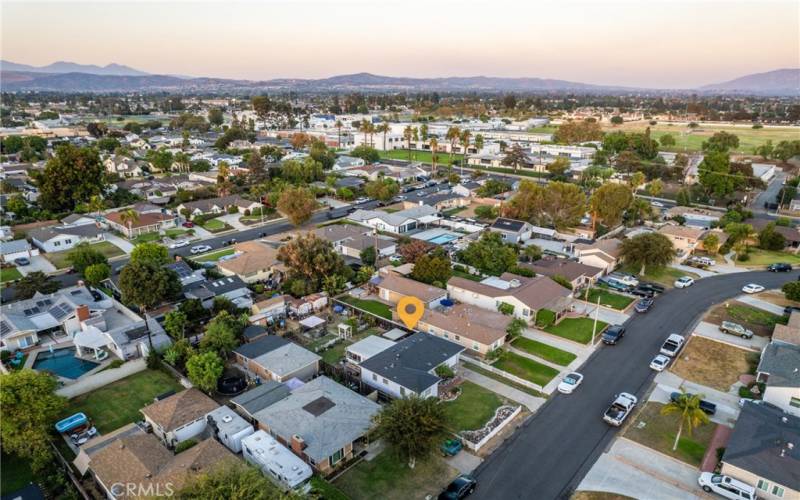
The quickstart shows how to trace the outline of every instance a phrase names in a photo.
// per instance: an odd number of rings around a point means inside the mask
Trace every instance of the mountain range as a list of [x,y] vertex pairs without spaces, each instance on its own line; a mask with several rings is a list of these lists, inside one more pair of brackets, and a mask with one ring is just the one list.
[[[0,60],[0,85],[7,91],[95,92],[99,93],[122,92],[233,92],[286,91],[335,92],[360,91],[364,92],[421,91],[462,92],[546,92],[565,91],[581,93],[614,93],[638,91],[661,92],[665,90],[606,85],[598,85],[554,79],[532,78],[508,78],[483,76],[427,78],[394,77],[363,73],[335,76],[319,79],[276,79],[259,81],[202,77],[198,78],[151,74],[126,66],[112,63],[105,66],[86,65],[63,61],[40,67]],[[800,68],[778,70],[745,76],[726,82],[708,85],[695,89],[673,89],[686,92],[779,95],[800,96]]]

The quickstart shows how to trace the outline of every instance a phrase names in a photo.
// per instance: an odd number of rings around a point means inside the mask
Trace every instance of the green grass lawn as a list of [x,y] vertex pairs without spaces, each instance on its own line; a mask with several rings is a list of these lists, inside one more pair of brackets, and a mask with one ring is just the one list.
[[451,216],[463,211],[467,209],[468,207],[469,206],[466,206],[462,207],[457,207],[443,211],[442,214],[445,216]]
[[695,279],[700,278],[697,274],[676,269],[671,267],[667,267],[656,270],[647,270],[644,275],[639,275],[640,270],[642,269],[629,266],[623,266],[619,269],[621,272],[638,275],[640,280],[655,282],[669,288],[673,288],[675,280],[683,276],[688,276]]
[[602,288],[590,288],[587,299],[587,293],[581,293],[580,298],[593,304],[597,304],[598,296],[600,299],[600,304],[604,306],[619,310],[623,310],[631,304],[636,299],[621,295]]
[[10,454],[3,453],[0,457],[0,494],[5,495],[23,488],[33,481],[33,473],[31,469],[29,461]]
[[209,219],[202,227],[212,233],[217,233],[233,229],[232,227],[223,221],[218,219]]
[[800,264],[800,255],[783,252],[762,250],[757,248],[751,248],[749,255],[749,259],[741,262],[737,261],[737,265],[746,267],[763,266],[775,263],[783,262],[795,265]]
[[[408,160],[409,158],[408,150],[404,149],[396,150],[378,151],[379,155],[383,158],[404,160]],[[411,161],[415,161],[427,163],[432,163],[431,151],[423,151],[411,150]],[[447,165],[451,164],[451,160],[450,155],[445,153],[437,153],[437,165]],[[453,154],[452,162],[459,162],[463,156],[459,154]]]
[[515,171],[513,168],[484,167],[474,165],[470,165],[466,168],[476,169],[475,170],[487,171],[495,173],[509,174],[527,177],[547,178],[549,175],[549,173],[534,172],[534,171],[523,169],[522,168]]
[[679,425],[679,414],[673,414],[664,416],[659,413],[664,405],[650,401],[643,408],[625,431],[625,437],[689,464],[699,467],[703,457],[712,437],[716,424],[710,423],[695,428],[690,436],[685,429],[680,438],[677,450],[673,451],[673,445]]
[[192,229],[176,228],[166,229],[165,232],[166,236],[173,239],[177,237],[185,236],[189,236],[195,233]]
[[236,250],[232,247],[230,247],[225,249],[214,252],[208,253],[194,258],[192,259],[196,261],[203,262],[216,261],[223,257],[234,254]]
[[496,410],[504,403],[497,394],[469,381],[465,381],[458,387],[462,390],[456,400],[443,403],[447,419],[448,428],[452,431],[457,433],[463,431],[480,429],[493,417]]
[[562,366],[566,366],[576,358],[576,355],[541,342],[522,337],[519,337],[513,341],[511,345],[516,348]]
[[364,300],[349,296],[347,296],[340,299],[344,302],[348,303],[363,310],[384,318],[390,320],[392,319],[392,315],[391,308],[387,305],[377,301],[371,300]]
[[452,271],[452,275],[467,279],[474,281],[481,281],[483,278],[479,276],[462,271],[454,269]]
[[145,243],[150,242],[161,242],[162,236],[157,232],[149,232],[151,233],[146,233],[139,236],[132,240],[132,243],[137,244]]
[[[124,255],[124,251],[110,242],[106,241],[102,241],[90,245],[92,249],[100,252],[108,259],[119,256]],[[49,253],[42,254],[57,268],[60,270],[71,266],[67,259],[74,249],[66,251]]]
[[549,396],[536,390],[517,383],[496,373],[486,370],[475,364],[468,362],[463,362],[465,367],[474,372],[496,381],[530,395],[535,397],[546,398]]
[[[584,344],[588,344],[592,340],[594,325],[594,318],[565,318],[556,325],[549,326],[543,330],[558,336]],[[601,321],[597,321],[597,328],[596,335],[599,336],[606,327],[606,323]]]
[[407,462],[398,458],[392,449],[387,449],[371,461],[362,461],[337,479],[333,484],[352,500],[405,500],[415,498],[424,498],[428,495],[436,495],[459,473],[452,468],[439,456],[433,456],[425,460],[418,460],[414,469],[409,468]]
[[4,283],[8,281],[16,280],[22,277],[22,275],[19,270],[15,267],[11,267],[7,268],[0,268],[0,282]]
[[310,483],[312,490],[312,498],[320,498],[326,500],[349,500],[347,495],[346,495],[340,490],[332,484],[320,477],[315,475],[311,478]]
[[788,317],[774,314],[752,306],[732,304],[727,307],[726,311],[734,320],[752,325],[765,327],[772,330],[776,324],[786,324],[788,321]]
[[65,417],[78,412],[85,412],[95,425],[100,433],[107,433],[125,425],[141,419],[140,409],[153,402],[154,397],[171,390],[178,392],[184,388],[179,383],[166,373],[148,369],[93,391],[70,400],[68,409],[65,413]]
[[558,370],[537,362],[533,360],[511,352],[505,352],[492,366],[496,368],[544,387],[552,379],[559,374]]

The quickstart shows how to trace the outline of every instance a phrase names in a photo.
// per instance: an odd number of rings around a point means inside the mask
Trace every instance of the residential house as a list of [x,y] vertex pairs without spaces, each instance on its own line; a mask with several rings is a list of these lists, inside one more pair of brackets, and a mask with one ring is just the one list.
[[336,252],[342,255],[360,259],[360,255],[363,250],[370,247],[377,247],[378,254],[382,257],[387,257],[396,253],[397,247],[395,240],[385,236],[371,234],[373,231],[368,230],[363,227],[350,225],[340,224],[325,226],[314,230],[314,234],[319,238],[324,239],[332,243]]
[[438,387],[441,379],[435,372],[438,366],[444,366],[455,370],[460,353],[464,351],[464,347],[448,340],[424,333],[415,333],[361,363],[361,382],[391,397],[400,398],[414,395],[422,397],[438,397]]
[[213,302],[216,297],[224,297],[234,303],[237,307],[249,309],[253,304],[252,298],[253,293],[242,279],[237,276],[228,276],[221,279],[198,281],[184,286],[184,296],[188,299],[197,299],[201,301],[204,308],[209,309],[213,306]]
[[620,262],[622,242],[618,239],[611,238],[611,239],[598,240],[591,244],[583,243],[576,243],[574,246],[574,253],[580,263],[587,265],[604,269],[605,274],[611,272]]
[[123,210],[111,212],[104,214],[103,218],[110,228],[119,232],[126,236],[127,238],[132,239],[144,234],[161,231],[176,226],[176,217],[168,213],[157,206],[149,204],[138,204],[131,207],[137,214],[136,220],[123,220]]
[[498,312],[483,309],[467,304],[460,303],[453,306],[425,310],[415,329],[455,342],[467,349],[472,353],[483,356],[505,344],[507,329],[513,319]]
[[574,291],[594,282],[604,274],[604,269],[587,265],[573,260],[562,259],[547,257],[531,263],[526,263],[520,264],[520,267],[526,268],[531,270],[538,274],[551,277],[560,276],[569,281]]
[[283,265],[278,259],[278,251],[273,247],[259,241],[247,241],[234,245],[235,256],[223,259],[217,262],[217,266],[222,274],[229,276],[238,276],[246,283],[267,282],[269,286],[274,286],[281,282]]
[[452,192],[461,196],[468,197],[472,197],[476,196],[477,192],[480,188],[481,184],[475,181],[462,181],[451,189]]
[[96,224],[98,220],[94,217],[86,214],[71,214],[60,220],[60,221],[63,226],[78,226],[92,224]]
[[726,446],[721,462],[721,473],[727,475],[756,487],[758,498],[766,500],[786,500],[800,498],[800,421],[800,417],[783,412],[778,408],[750,403],[746,403],[740,413]]
[[423,176],[428,173],[417,164],[405,165],[391,164],[384,159],[383,163],[354,167],[341,171],[346,176],[366,177],[371,181],[377,180],[380,177],[388,178],[400,183],[412,182],[419,176]]
[[403,297],[410,296],[415,297],[422,301],[428,309],[440,305],[441,301],[447,298],[447,290],[429,285],[407,278],[398,275],[389,271],[381,274],[376,281],[376,285],[380,298],[388,302],[395,304],[400,301]]
[[706,230],[702,228],[687,226],[683,226],[668,224],[661,227],[658,232],[668,238],[673,244],[679,257],[684,257],[690,255],[697,248],[702,236],[705,234]]
[[[785,241],[784,251],[795,253],[800,252],[800,231],[796,227],[775,225],[774,230],[783,236]],[[766,226],[772,222],[770,219],[756,219],[755,218],[745,220],[744,222],[751,225],[755,231],[759,232],[763,230]]]
[[154,435],[164,442],[167,447],[172,448],[182,442],[195,437],[202,433],[206,428],[207,423],[206,416],[220,405],[196,388],[190,388],[172,395],[146,406],[140,410],[146,422],[151,425]]
[[545,309],[552,311],[558,319],[571,305],[571,291],[560,285],[547,276],[537,276],[533,278],[527,278],[509,273],[505,273],[499,277],[491,277],[478,282],[458,277],[453,277],[448,281],[447,290],[451,298],[457,301],[477,306],[490,311],[496,311],[504,303],[513,306],[513,316],[529,322],[534,322],[539,311]]
[[83,243],[96,243],[105,239],[104,229],[93,223],[91,224],[60,226],[50,226],[35,228],[28,231],[28,236],[34,244],[41,250],[49,253],[69,250]]
[[786,344],[796,345],[800,345],[800,312],[796,311],[792,311],[786,325],[776,323],[773,331],[772,340],[774,342],[782,342]]
[[436,209],[432,207],[424,205],[391,213],[378,210],[366,210],[360,209],[347,216],[348,220],[379,230],[397,234],[401,234],[421,228],[433,223],[441,219]]
[[350,459],[365,446],[365,436],[372,427],[374,417],[380,410],[379,405],[324,376],[320,376],[291,391],[289,395],[255,413],[260,428],[270,434],[304,460],[318,472],[325,475]]
[[262,380],[275,380],[281,383],[293,378],[307,381],[318,374],[321,357],[282,337],[271,335],[255,341],[241,345],[235,349],[234,353],[237,363],[245,369],[251,378],[258,377]]
[[345,170],[356,167],[362,167],[366,165],[365,160],[361,158],[342,155],[338,156],[332,168],[333,171],[338,171]]
[[348,188],[352,190],[361,188],[366,182],[364,179],[356,177],[342,177],[344,178],[339,178],[335,181],[334,186],[336,188]]
[[31,247],[27,240],[23,239],[7,241],[0,244],[0,259],[5,263],[13,263],[14,260],[20,258],[25,258],[29,259],[34,256],[39,254],[38,250]]
[[288,297],[288,302],[287,307],[289,315],[298,318],[303,317],[323,309],[328,305],[328,297],[326,292],[320,292],[305,296],[300,298]]
[[693,207],[677,206],[669,208],[665,215],[669,218],[674,218],[679,216],[685,218],[685,225],[703,228],[709,228],[715,223],[720,220],[722,214],[717,211]]
[[124,178],[137,177],[143,176],[145,172],[150,170],[147,163],[120,155],[111,155],[102,162],[107,171],[111,173],[115,173]]
[[370,335],[346,347],[345,352],[345,357],[347,361],[356,367],[368,359],[393,346],[395,342],[376,335]]
[[425,205],[433,207],[439,212],[456,208],[466,207],[471,203],[470,199],[459,194],[449,191],[438,191],[432,193],[416,196],[412,193],[406,197],[402,204],[405,209],[410,209],[420,205]]
[[800,417],[800,345],[790,343],[778,340],[773,340],[763,349],[757,371],[757,381],[767,384],[763,396],[763,400],[773,404],[794,415]]
[[190,218],[200,215],[213,214],[223,214],[227,213],[229,209],[235,208],[238,213],[243,213],[247,210],[251,211],[261,207],[261,203],[255,201],[247,200],[238,195],[229,195],[229,196],[199,200],[190,202],[182,203],[176,207],[177,213],[188,214]]
[[267,380],[254,387],[231,399],[230,402],[237,411],[244,416],[251,422],[257,422],[255,415],[260,411],[289,395],[291,391],[287,385],[273,380]]
[[489,230],[496,233],[499,233],[504,241],[510,243],[521,243],[526,240],[531,238],[532,232],[532,226],[527,222],[504,218],[500,217],[490,226]]
[[257,302],[251,308],[251,315],[248,320],[254,324],[263,326],[273,324],[285,318],[287,311],[287,297],[284,295],[277,295],[268,299]]
[[751,165],[753,173],[753,177],[755,177],[768,184],[774,177],[776,173],[776,165],[772,164],[758,163],[752,163]]

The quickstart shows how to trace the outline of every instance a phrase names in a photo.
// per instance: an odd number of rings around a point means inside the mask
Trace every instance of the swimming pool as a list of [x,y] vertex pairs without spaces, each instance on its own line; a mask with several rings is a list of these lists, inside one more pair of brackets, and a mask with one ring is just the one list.
[[52,372],[61,377],[72,379],[76,379],[95,368],[100,364],[75,358],[76,348],[61,348],[52,350],[52,352],[44,351],[37,354],[33,366],[35,370]]
[[459,236],[451,234],[441,234],[432,238],[426,241],[434,244],[441,245],[448,243],[459,238]]

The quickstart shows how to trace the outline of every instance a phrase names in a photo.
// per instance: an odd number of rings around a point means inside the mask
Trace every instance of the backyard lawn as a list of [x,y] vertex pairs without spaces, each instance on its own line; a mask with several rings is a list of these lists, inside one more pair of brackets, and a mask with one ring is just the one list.
[[23,488],[33,481],[33,473],[30,467],[30,461],[10,454],[3,453],[0,457],[0,494],[5,495]]
[[216,261],[223,257],[235,254],[235,249],[232,247],[224,249],[214,252],[209,253],[193,258],[193,260],[201,262],[205,262]]
[[619,310],[623,310],[631,304],[636,299],[612,292],[602,288],[591,288],[588,293],[588,298],[585,292],[581,294],[580,298],[585,300],[593,304],[597,304],[598,296],[600,299],[600,305]]
[[783,252],[763,250],[757,248],[751,247],[749,254],[749,260],[741,262],[737,261],[737,265],[745,267],[754,267],[765,266],[770,264],[783,262],[795,265],[800,264],[800,255]]
[[[382,159],[383,158],[405,160],[409,160],[409,154],[407,149],[399,149],[398,150],[378,151]],[[432,163],[431,151],[423,151],[411,150],[411,161],[417,161],[427,163]],[[441,152],[437,154],[437,165],[448,165],[452,162],[449,154]],[[454,154],[452,160],[454,162],[459,162],[464,155]]]
[[392,320],[392,315],[391,308],[386,304],[373,300],[365,300],[349,296],[345,296],[339,300],[341,300],[358,308],[389,320]]
[[703,457],[712,437],[716,424],[710,422],[695,428],[690,436],[685,428],[680,438],[677,450],[673,451],[673,446],[679,424],[679,412],[664,416],[659,413],[664,405],[654,402],[649,402],[640,411],[625,432],[624,436],[641,444],[694,466],[699,467]]
[[217,233],[232,229],[234,228],[223,221],[218,219],[210,219],[203,224],[203,228],[213,233]]
[[547,395],[536,390],[517,383],[497,373],[486,370],[475,364],[467,362],[463,362],[464,367],[474,372],[508,386],[512,387],[529,395],[547,399]]
[[428,495],[435,496],[454,478],[458,475],[458,471],[452,468],[438,455],[422,460],[417,460],[414,470],[409,468],[407,462],[401,460],[391,449],[387,449],[371,461],[364,460],[335,480],[334,485],[352,500],[371,500],[375,499],[396,500],[404,500],[414,498],[424,498]]
[[518,337],[511,344],[513,347],[562,366],[566,366],[576,358],[576,355],[541,342],[522,337]]
[[463,431],[480,429],[493,417],[496,410],[504,403],[497,394],[469,381],[465,381],[459,387],[462,393],[453,401],[442,403],[445,409],[448,428],[452,431],[457,433]]
[[752,353],[734,346],[694,335],[690,340],[671,367],[671,371],[683,378],[724,392],[728,391],[733,384],[737,382],[740,374],[748,373],[750,369],[749,358],[758,359],[758,353]]
[[125,425],[142,419],[139,409],[153,402],[153,398],[170,390],[178,392],[184,388],[179,383],[166,373],[148,369],[93,391],[70,400],[65,416],[71,415],[77,412],[85,412],[95,425],[100,433],[107,433]]
[[[100,252],[108,259],[119,256],[124,255],[124,251],[115,245],[107,241],[102,241],[89,246],[93,249]],[[47,253],[42,254],[55,266],[60,270],[71,266],[67,259],[73,250],[69,250],[67,251]]]
[[[594,326],[594,319],[590,318],[564,318],[556,325],[552,325],[544,329],[546,332],[571,340],[584,344],[587,344],[592,341]],[[605,322],[597,321],[597,326],[596,335],[598,338],[603,331],[608,325]]]
[[19,270],[15,267],[10,267],[6,268],[0,268],[0,282],[4,283],[8,281],[16,280],[22,277],[22,275]]
[[544,387],[552,379],[559,374],[559,371],[546,365],[537,362],[533,360],[511,352],[505,352],[501,356],[492,366],[496,368]]

